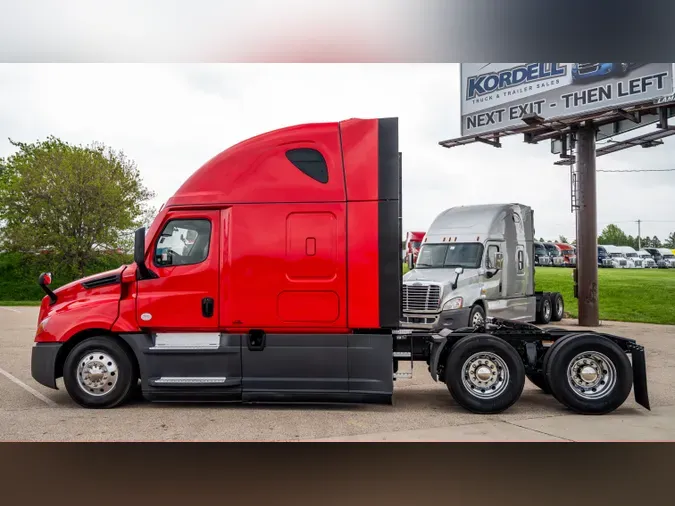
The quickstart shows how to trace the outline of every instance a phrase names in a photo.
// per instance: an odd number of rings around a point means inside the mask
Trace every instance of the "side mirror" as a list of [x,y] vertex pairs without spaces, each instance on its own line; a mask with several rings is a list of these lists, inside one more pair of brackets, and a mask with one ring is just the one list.
[[503,253],[499,252],[498,251],[495,255],[495,266],[497,270],[501,270],[503,267]]
[[57,299],[56,294],[48,287],[52,282],[52,273],[43,273],[39,276],[38,283],[39,285],[45,293],[49,296],[51,304],[56,303]]
[[454,280],[452,284],[452,288],[453,290],[457,288],[458,281],[459,277],[464,271],[465,270],[461,267],[457,267],[454,271],[456,274],[455,280]]
[[146,230],[144,226],[136,230],[134,240],[134,261],[138,268],[138,274],[137,278],[138,280],[157,277],[148,268],[145,263],[145,240]]

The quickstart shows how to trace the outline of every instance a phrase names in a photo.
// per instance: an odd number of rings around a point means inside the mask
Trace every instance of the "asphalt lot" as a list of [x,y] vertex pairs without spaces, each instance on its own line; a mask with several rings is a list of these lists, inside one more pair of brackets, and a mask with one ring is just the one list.
[[[602,330],[637,339],[646,348],[652,412],[648,412],[636,404],[631,396],[625,405],[612,414],[598,417],[575,415],[528,383],[519,402],[504,414],[491,416],[472,415],[456,405],[443,385],[432,382],[424,364],[417,365],[413,379],[397,381],[394,406],[341,406],[333,407],[281,406],[277,407],[216,404],[163,404],[140,401],[112,410],[86,410],[74,404],[63,389],[56,391],[38,385],[30,376],[30,354],[37,317],[37,307],[0,307],[0,441],[295,441],[302,440],[347,441],[455,440],[502,441],[675,440],[675,330],[675,326],[666,326],[607,322]],[[567,321],[558,326],[576,328],[573,322]]]

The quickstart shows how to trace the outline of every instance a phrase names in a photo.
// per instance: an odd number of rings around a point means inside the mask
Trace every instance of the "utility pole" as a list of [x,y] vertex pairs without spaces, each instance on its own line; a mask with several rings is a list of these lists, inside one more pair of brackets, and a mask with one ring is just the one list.
[[641,220],[639,219],[637,220],[638,228],[638,250],[642,249],[641,248]]
[[595,139],[596,129],[592,122],[586,121],[577,132],[577,155],[576,159],[578,183],[578,233],[577,237],[578,281],[578,291],[579,325],[591,327],[599,326],[598,279],[597,250],[597,207],[596,184],[596,144]]

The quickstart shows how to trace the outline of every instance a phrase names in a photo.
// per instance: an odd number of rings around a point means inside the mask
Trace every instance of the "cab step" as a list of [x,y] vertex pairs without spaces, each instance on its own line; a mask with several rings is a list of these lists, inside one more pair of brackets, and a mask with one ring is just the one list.
[[396,379],[410,379],[413,377],[413,373],[411,372],[398,372],[393,374],[393,378]]

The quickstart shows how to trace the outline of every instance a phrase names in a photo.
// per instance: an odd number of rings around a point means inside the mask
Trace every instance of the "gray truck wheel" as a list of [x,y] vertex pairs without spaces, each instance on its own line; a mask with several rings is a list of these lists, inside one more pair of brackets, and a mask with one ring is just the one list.
[[564,315],[564,303],[562,295],[558,292],[554,292],[551,296],[552,302],[552,306],[551,321],[561,321]]
[[622,405],[629,396],[632,386],[632,368],[626,353],[615,343],[609,339],[595,334],[580,333],[569,336],[555,348],[551,348],[545,371],[547,380],[551,390],[557,400],[570,409],[581,414],[605,414],[613,411]]
[[542,324],[546,324],[550,323],[552,314],[553,312],[551,299],[548,294],[542,294],[541,297],[542,297],[540,306],[536,316],[538,323]]
[[63,369],[63,378],[66,389],[71,398],[78,404],[87,408],[111,408],[126,402],[134,391],[133,387],[137,386],[137,378],[132,361],[125,349],[111,338],[105,337],[92,337],[81,342],[72,349],[66,358]]
[[524,388],[525,372],[522,360],[514,348],[503,340],[488,334],[478,334],[461,339],[452,349],[447,360],[445,372],[445,382],[452,397],[462,407],[472,412],[482,414],[493,414],[502,412],[512,406],[520,397]]

